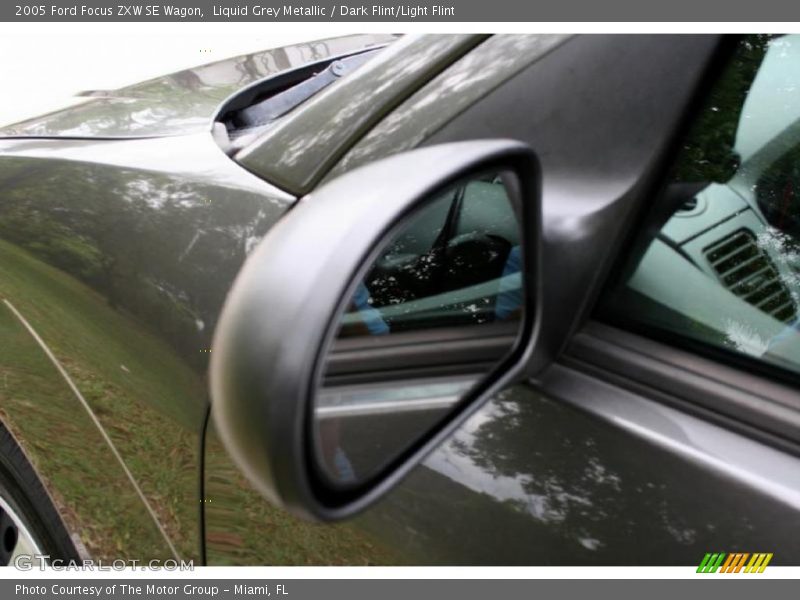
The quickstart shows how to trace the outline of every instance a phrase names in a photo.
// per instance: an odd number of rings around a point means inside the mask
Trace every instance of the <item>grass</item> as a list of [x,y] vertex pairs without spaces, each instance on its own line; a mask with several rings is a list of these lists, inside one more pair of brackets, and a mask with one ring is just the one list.
[[[51,267],[15,246],[0,240],[0,297],[7,298],[38,332],[73,379],[119,451],[183,558],[199,558],[198,436],[207,404],[204,378],[188,367],[166,343],[133,319],[110,308],[103,297],[65,273]],[[167,547],[92,421],[30,336],[3,305],[0,311],[0,410],[3,420],[23,443],[40,474],[49,483],[61,512],[96,559],[168,557]],[[208,491],[205,505],[209,516],[209,562],[240,564],[363,564],[396,562],[396,558],[351,527],[316,526],[295,519],[264,501],[241,476],[222,447],[211,437],[208,453]]]
[[[125,316],[110,309],[102,297],[68,275],[44,264],[16,246],[0,241],[0,295],[10,301],[42,337],[70,375],[115,444],[182,556],[198,557],[197,437],[205,405],[205,391],[199,376],[186,367],[166,344]],[[4,390],[2,407],[16,434],[39,450],[31,456],[40,472],[49,479],[63,497],[58,499],[83,532],[99,531],[82,536],[92,555],[107,557],[169,556],[167,547],[93,423],[44,356],[25,332],[13,331],[15,343],[3,345],[1,367],[12,380]]]

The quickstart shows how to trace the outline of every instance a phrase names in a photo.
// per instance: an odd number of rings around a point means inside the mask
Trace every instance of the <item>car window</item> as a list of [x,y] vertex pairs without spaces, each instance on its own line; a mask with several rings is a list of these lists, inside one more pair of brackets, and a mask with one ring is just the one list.
[[601,302],[601,314],[620,324],[644,325],[646,329],[711,345],[800,372],[800,196],[800,36],[762,36],[743,37],[684,138],[667,184],[656,204],[650,223],[635,244],[632,259]]

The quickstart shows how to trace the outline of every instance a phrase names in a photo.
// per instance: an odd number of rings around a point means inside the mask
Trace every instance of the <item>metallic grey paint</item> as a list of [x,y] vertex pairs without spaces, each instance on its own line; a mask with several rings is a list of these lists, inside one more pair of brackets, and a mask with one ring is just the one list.
[[298,195],[307,193],[320,181],[346,151],[394,108],[456,60],[484,40],[486,36],[472,35],[409,36],[395,43],[345,79],[346,85],[331,86],[307,102],[302,111],[295,112],[270,128],[251,145],[238,153],[234,158],[244,166],[280,187]]
[[[200,518],[205,514],[205,551],[212,564],[397,564],[695,564],[708,549],[775,552],[775,564],[799,564],[796,453],[775,450],[753,434],[675,407],[665,408],[653,390],[608,383],[584,368],[557,366],[536,381],[521,381],[498,393],[375,507],[345,526],[323,527],[297,522],[259,496],[231,463],[210,426],[206,434],[204,496],[199,493],[200,444],[208,404],[204,379],[210,336],[225,296],[246,254],[295,200],[226,157],[211,138],[209,116],[231,88],[282,66],[267,54],[262,68],[229,63],[222,85],[194,99],[190,74],[142,85],[140,98],[102,100],[3,132],[23,136],[80,136],[95,139],[7,139],[0,141],[0,293],[34,329],[64,369],[119,452],[158,519],[154,522],[81,401],[7,304],[0,306],[0,350],[0,415],[34,464],[68,527],[96,558],[171,556],[159,525],[182,557],[201,557]],[[600,285],[636,213],[648,203],[673,138],[718,45],[716,37],[610,36],[531,40],[499,37],[478,45],[439,77],[430,74],[402,102],[338,142],[286,180],[299,189],[327,175],[418,145],[503,136],[528,142],[542,159],[546,242],[543,277],[549,282],[547,356],[530,370],[538,373],[585,323]],[[492,47],[541,48],[522,70],[514,60],[485,79],[472,79],[464,65],[492,63],[480,51]],[[304,144],[339,124],[316,121],[303,132],[302,107],[292,121]],[[425,107],[438,94],[471,102]],[[146,140],[101,140],[110,136],[173,136]],[[336,94],[346,98],[348,81],[341,81]],[[174,102],[164,94],[178,88]]]

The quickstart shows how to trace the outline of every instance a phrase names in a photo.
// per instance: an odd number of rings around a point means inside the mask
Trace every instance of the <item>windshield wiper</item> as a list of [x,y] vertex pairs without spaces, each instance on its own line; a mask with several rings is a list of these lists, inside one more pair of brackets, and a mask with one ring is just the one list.
[[293,86],[281,92],[236,112],[229,123],[229,133],[243,134],[247,130],[264,126],[289,112],[339,79],[345,76],[366,62],[379,49],[375,49],[333,61],[324,70]]

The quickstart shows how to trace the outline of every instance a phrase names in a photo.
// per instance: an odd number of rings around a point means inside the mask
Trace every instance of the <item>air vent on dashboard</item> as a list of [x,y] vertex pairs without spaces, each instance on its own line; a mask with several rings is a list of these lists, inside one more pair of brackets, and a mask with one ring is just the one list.
[[704,250],[704,254],[721,281],[729,290],[750,304],[784,322],[789,322],[795,319],[797,312],[795,304],[774,263],[766,251],[759,247],[755,236],[750,230],[740,229]]

